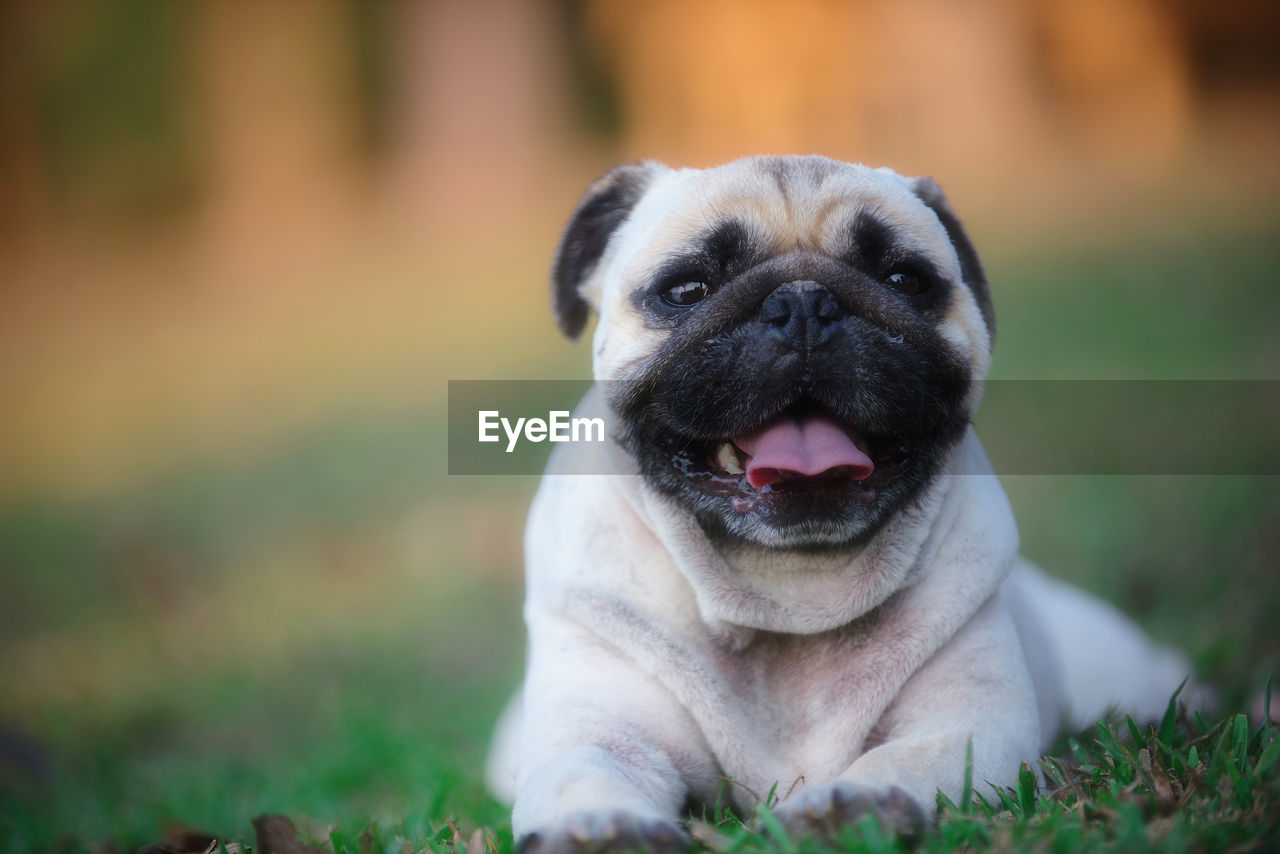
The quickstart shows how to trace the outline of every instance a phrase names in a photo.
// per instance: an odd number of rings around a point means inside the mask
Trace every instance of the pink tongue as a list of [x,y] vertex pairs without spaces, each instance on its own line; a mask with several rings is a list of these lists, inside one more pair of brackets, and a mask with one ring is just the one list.
[[846,430],[830,418],[818,414],[800,417],[784,416],[768,423],[756,432],[734,439],[734,443],[750,457],[746,466],[747,479],[753,487],[760,488],[788,477],[810,477],[846,467],[852,480],[863,480],[874,471],[873,461],[856,446]]

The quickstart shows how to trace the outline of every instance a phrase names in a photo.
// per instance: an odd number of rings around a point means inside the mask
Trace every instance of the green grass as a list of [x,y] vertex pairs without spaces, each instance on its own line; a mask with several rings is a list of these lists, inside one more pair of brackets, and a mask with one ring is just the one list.
[[[255,815],[283,812],[295,820],[301,837],[336,853],[471,849],[476,828],[490,828],[482,847],[510,849],[506,811],[482,791],[480,771],[490,727],[521,669],[520,530],[533,478],[450,478],[444,475],[443,410],[426,410],[326,424],[273,453],[231,464],[190,464],[166,478],[76,501],[32,497],[0,506],[0,851],[135,850],[180,825],[251,844]],[[1063,740],[1044,767],[1046,788],[1034,793],[1026,775],[1011,792],[997,793],[974,780],[975,801],[944,807],[939,825],[918,841],[918,851],[1269,851],[1280,849],[1277,728],[1239,717],[1280,664],[1280,490],[1275,477],[1040,477],[1006,477],[1027,554],[1050,570],[1111,598],[1162,640],[1184,647],[1224,697],[1220,716],[1133,727],[1122,721]],[[1065,249],[989,261],[1001,324],[995,377],[1274,377],[1280,375],[1278,253],[1269,228],[1250,234],[1216,232],[1123,248]],[[835,848],[757,833],[728,815],[693,823],[704,848],[728,851],[901,850],[870,821],[853,826]],[[529,321],[529,335],[554,334],[540,317]]]
[[1231,715],[1211,725],[1198,716],[1179,721],[1172,704],[1160,725],[1140,728],[1129,717],[1118,723],[1102,722],[1090,733],[1066,739],[1061,751],[1038,764],[1046,783],[1040,787],[1034,770],[1024,764],[1015,787],[1000,789],[965,780],[967,796],[956,805],[939,794],[939,821],[918,839],[906,840],[888,835],[871,815],[863,818],[833,840],[789,839],[763,806],[758,812],[766,829],[763,833],[730,816],[695,826],[695,833],[716,851],[885,852],[913,850],[930,854],[960,850],[1057,852],[1114,850],[1127,852],[1270,851],[1280,844],[1280,733],[1271,721],[1252,728],[1245,715]]
[[[764,804],[745,819],[720,809],[687,818],[692,850],[724,852],[861,852],[1044,851],[1202,852],[1275,850],[1280,842],[1280,731],[1271,721],[1255,727],[1240,713],[1210,723],[1198,716],[1176,718],[1171,711],[1160,724],[1140,728],[1131,719],[1100,723],[1094,730],[1064,740],[1061,750],[1039,763],[1045,783],[1025,764],[1015,787],[1001,789],[966,780],[971,797],[956,805],[939,795],[939,820],[916,839],[896,838],[867,815],[832,840],[787,837]],[[298,821],[300,838],[341,854],[375,851],[476,852],[510,852],[512,841],[502,808],[483,795],[466,766],[481,735],[467,710],[474,688],[452,684],[430,693],[454,722],[454,732],[426,731],[406,719],[405,709],[427,698],[422,691],[390,692],[402,705],[391,710],[369,699],[344,702],[340,712],[284,698],[311,722],[285,744],[260,746],[253,763],[236,762],[237,747],[229,745],[199,761],[165,761],[163,754],[178,751],[175,731],[164,732],[169,710],[157,710],[146,726],[155,741],[126,773],[113,756],[80,757],[77,770],[88,778],[64,781],[90,813],[73,826],[86,830],[85,819],[101,828],[132,826],[136,841],[158,826],[157,802],[141,808],[122,797],[126,814],[106,814],[121,804],[104,804],[94,788],[164,784],[170,811],[226,799],[226,786],[242,793],[236,802],[220,804],[222,815],[237,818],[219,828],[217,817],[197,825],[226,843],[254,844],[249,818],[261,812],[289,810]],[[34,840],[56,850],[82,850],[86,839],[12,823],[6,851],[26,850]],[[338,741],[333,749],[308,757],[302,744],[323,734]],[[348,805],[319,817],[298,805],[331,806],[336,799]],[[214,705],[217,711],[243,716],[241,711]],[[287,760],[290,773],[279,775],[279,764]],[[449,752],[460,737],[463,749]],[[261,769],[275,764],[275,775]]]
[[[89,708],[66,706],[41,722],[47,767],[33,773],[12,769],[0,805],[0,851],[81,850],[111,838],[127,850],[159,839],[173,825],[199,828],[231,840],[251,837],[250,820],[261,813],[286,812],[311,829],[331,822],[347,828],[363,826],[373,818],[424,827],[443,816],[458,816],[468,823],[500,824],[506,810],[488,798],[478,778],[492,717],[519,675],[518,601],[500,601],[468,584],[420,607],[413,633],[390,602],[383,614],[392,624],[385,631],[359,635],[342,626],[267,662],[247,661],[169,677]],[[380,617],[374,613],[357,615],[360,623]]]

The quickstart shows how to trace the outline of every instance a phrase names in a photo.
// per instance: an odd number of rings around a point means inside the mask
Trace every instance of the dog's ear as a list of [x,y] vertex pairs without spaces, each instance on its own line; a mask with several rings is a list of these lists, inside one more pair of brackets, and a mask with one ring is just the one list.
[[554,256],[551,280],[552,307],[559,329],[570,339],[579,337],[588,319],[589,305],[582,292],[582,286],[601,258],[614,232],[627,218],[638,201],[643,195],[654,172],[660,167],[654,161],[616,166],[592,184],[577,205],[566,226]]
[[913,192],[937,215],[954,247],[961,265],[961,272],[977,303],[987,326],[989,334],[994,341],[995,329],[994,309],[987,280],[978,256],[968,236],[947,201],[939,185],[930,177],[919,177],[911,181]]

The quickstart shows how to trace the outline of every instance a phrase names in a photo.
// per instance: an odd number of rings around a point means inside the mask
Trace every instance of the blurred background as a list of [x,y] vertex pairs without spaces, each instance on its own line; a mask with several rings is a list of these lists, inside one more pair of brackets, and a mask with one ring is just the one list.
[[[558,339],[547,308],[546,268],[562,222],[587,183],[612,163],[644,157],[700,167],[752,153],[817,153],[936,177],[967,224],[991,276],[999,324],[996,378],[1280,379],[1280,7],[1269,0],[970,0],[698,0],[402,0],[189,0],[0,0],[0,677],[0,849],[140,845],[176,823],[244,836],[253,814],[286,810],[322,839],[329,824],[367,820],[501,822],[478,782],[487,730],[520,671],[520,533],[534,478],[448,477],[443,446],[447,380],[586,377],[588,348]],[[1028,554],[1134,612],[1155,635],[1187,648],[1233,703],[1255,692],[1280,661],[1280,491],[1274,477],[1056,477],[1007,477]]]

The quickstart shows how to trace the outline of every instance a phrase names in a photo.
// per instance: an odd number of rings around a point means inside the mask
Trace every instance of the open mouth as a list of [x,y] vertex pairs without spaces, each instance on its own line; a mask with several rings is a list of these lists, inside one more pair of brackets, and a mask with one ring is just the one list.
[[696,441],[664,429],[655,430],[654,439],[670,455],[673,466],[704,492],[730,499],[735,511],[748,512],[774,503],[801,500],[837,500],[853,498],[866,505],[874,502],[880,490],[898,477],[908,456],[908,449],[900,442],[869,436],[828,412],[803,405],[791,408],[741,434],[710,441]]

